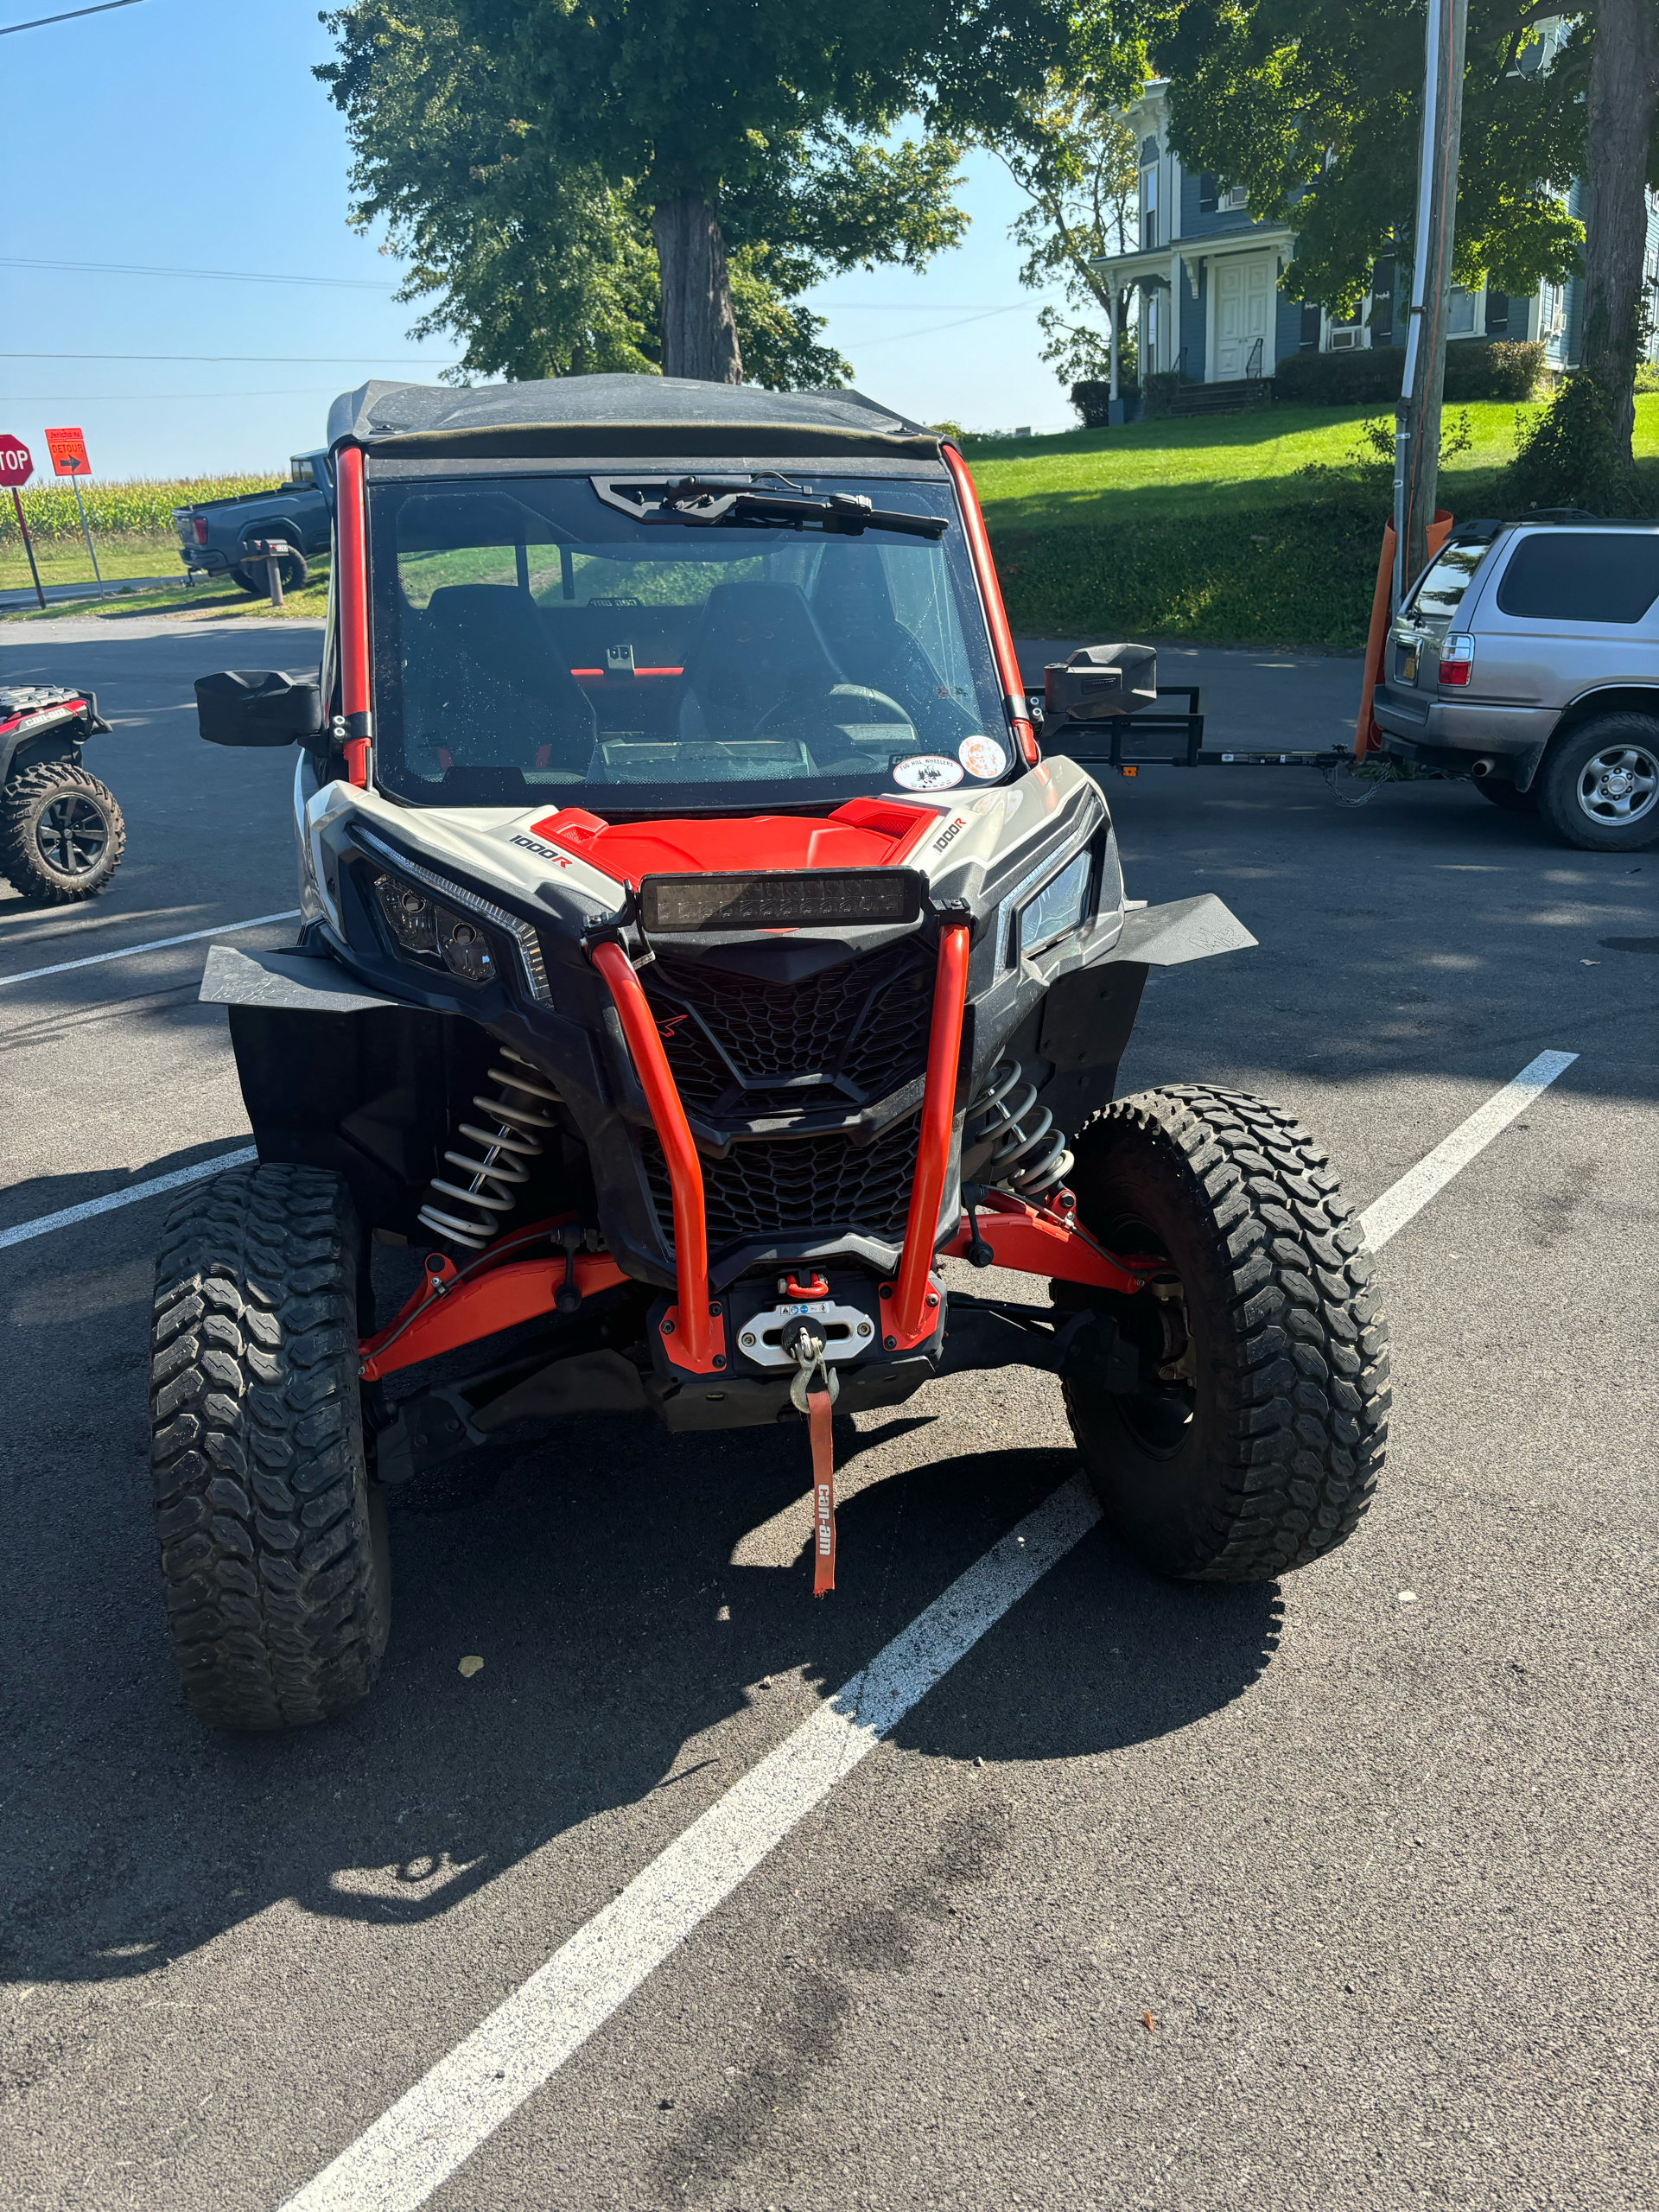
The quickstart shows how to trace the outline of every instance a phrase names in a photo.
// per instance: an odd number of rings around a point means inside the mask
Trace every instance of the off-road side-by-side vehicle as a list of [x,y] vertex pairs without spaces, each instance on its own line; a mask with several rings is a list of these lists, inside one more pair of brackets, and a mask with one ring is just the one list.
[[[302,934],[289,952],[213,951],[202,995],[224,1003],[260,1161],[192,1188],[168,1219],[155,1302],[155,1488],[168,1618],[188,1700],[211,1724],[264,1729],[321,1719],[368,1691],[387,1638],[386,1491],[515,1424],[648,1410],[671,1433],[765,1423],[813,1470],[815,1590],[835,1571],[830,1412],[895,1407],[931,1377],[1019,1363],[1053,1373],[1110,1527],[1159,1572],[1199,1580],[1265,1579],[1322,1555],[1355,1529],[1376,1479],[1387,1408],[1385,1332],[1369,1297],[1370,1263],[1323,1154],[1287,1113],[1246,1096],[1188,1085],[1114,1099],[1116,1075],[1148,970],[1254,943],[1213,896],[1128,911],[1109,809],[1067,740],[1156,696],[1149,651],[1096,648],[1050,671],[1039,755],[969,471],[950,442],[853,394],[785,396],[655,378],[596,377],[465,392],[372,383],[336,403],[329,429],[338,495],[332,613],[320,676],[228,673],[197,685],[202,735],[230,745],[296,743]],[[420,1285],[395,1314],[371,1310],[368,1240],[416,1247]],[[947,1289],[948,1259],[1039,1278],[1027,1301]]]
[[93,734],[107,734],[111,726],[99,715],[95,695],[88,691],[38,686],[0,689],[0,873],[23,895],[49,904],[67,904],[90,897],[105,889],[120,863],[126,837],[123,815],[112,792],[81,765],[82,747]]

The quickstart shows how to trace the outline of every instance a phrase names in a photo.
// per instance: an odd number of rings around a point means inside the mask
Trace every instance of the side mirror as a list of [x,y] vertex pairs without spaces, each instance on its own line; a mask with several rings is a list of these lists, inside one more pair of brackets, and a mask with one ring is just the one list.
[[275,747],[299,741],[313,746],[324,729],[319,680],[314,674],[290,675],[281,671],[230,671],[205,676],[195,682],[200,734],[205,741],[233,747]]

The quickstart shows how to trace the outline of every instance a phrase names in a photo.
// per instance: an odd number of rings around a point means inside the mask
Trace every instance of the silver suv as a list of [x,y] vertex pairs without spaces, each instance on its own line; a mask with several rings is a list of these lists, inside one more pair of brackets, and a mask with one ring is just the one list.
[[1536,810],[1566,842],[1589,850],[1634,850],[1659,840],[1659,522],[1611,523],[1574,513],[1509,524],[1486,520],[1457,527],[1410,591],[1389,637],[1384,677],[1373,702],[1387,754],[1471,778],[1485,796],[1511,811]]

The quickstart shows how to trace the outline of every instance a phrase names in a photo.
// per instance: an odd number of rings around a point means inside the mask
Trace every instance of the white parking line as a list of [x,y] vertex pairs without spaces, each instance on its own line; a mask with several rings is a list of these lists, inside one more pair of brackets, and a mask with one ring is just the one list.
[[1369,1208],[1357,1223],[1371,1250],[1376,1249],[1409,1220],[1579,1057],[1573,1052],[1547,1052],[1538,1056],[1511,1082],[1497,1093]]
[[775,1750],[760,1761],[351,2147],[285,2204],[289,2212],[413,2212],[561,2066],[1006,1612],[1096,1524],[1100,1510],[1082,1477],[1063,1486],[970,1568]]
[[287,911],[186,933],[0,977],[0,987],[136,956],[209,938],[217,938],[299,918],[300,910]]
[[[841,1689],[704,1813],[339,2157],[283,2204],[280,2212],[414,2212],[565,2063],[990,1628],[1090,1531],[1100,1511],[1081,1476],[1066,1484],[963,1575]],[[1372,1205],[1360,1223],[1374,1251],[1389,1238],[1577,1055],[1544,1053]]]
[[247,1147],[188,1167],[0,1231],[0,1250],[156,1195],[160,1195],[257,1159],[257,1147]]

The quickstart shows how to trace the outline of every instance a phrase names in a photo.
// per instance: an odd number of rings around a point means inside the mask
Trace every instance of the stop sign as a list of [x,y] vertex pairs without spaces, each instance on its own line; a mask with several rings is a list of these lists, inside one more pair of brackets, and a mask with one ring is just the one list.
[[17,487],[26,483],[34,472],[34,464],[29,450],[22,441],[8,434],[0,434],[0,487]]

